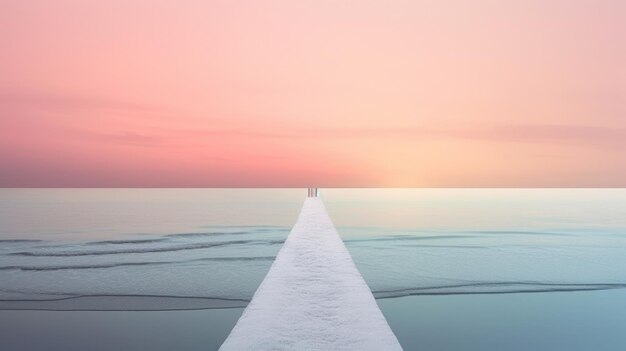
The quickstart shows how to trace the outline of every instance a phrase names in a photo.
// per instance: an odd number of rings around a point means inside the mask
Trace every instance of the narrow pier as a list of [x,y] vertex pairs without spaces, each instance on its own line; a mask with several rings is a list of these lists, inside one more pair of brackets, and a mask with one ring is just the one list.
[[296,222],[270,270],[220,350],[383,350],[390,351],[402,349],[380,310],[369,288],[358,271],[342,240],[337,233],[315,188],[311,188]]

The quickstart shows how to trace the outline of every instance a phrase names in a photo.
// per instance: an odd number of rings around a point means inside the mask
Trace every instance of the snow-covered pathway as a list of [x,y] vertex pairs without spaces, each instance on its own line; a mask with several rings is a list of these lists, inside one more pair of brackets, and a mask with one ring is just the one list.
[[356,267],[344,244],[335,229],[320,198],[311,197],[306,199],[302,210],[296,223],[267,275],[220,350],[401,350],[401,347],[377,305],[371,292]]

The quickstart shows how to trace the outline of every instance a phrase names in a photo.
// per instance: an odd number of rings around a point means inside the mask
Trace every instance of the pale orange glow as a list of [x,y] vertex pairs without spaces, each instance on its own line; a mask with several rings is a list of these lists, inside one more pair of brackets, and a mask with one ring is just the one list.
[[84,186],[197,187],[210,186],[277,187],[334,186],[513,187],[626,186],[626,3],[622,1],[381,1],[164,1],[7,0],[0,3],[0,186]]

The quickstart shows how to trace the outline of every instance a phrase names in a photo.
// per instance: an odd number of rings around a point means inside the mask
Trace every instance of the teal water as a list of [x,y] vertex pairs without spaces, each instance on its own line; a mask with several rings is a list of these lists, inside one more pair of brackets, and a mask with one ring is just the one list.
[[[453,350],[620,350],[626,348],[626,338],[621,331],[626,323],[626,189],[325,189],[321,192],[331,217],[404,349]],[[104,340],[95,349],[109,350],[132,349],[161,350],[177,345],[184,350],[214,349],[223,340],[269,268],[298,213],[307,189],[0,189],[0,337],[6,349],[81,350],[94,339]]]

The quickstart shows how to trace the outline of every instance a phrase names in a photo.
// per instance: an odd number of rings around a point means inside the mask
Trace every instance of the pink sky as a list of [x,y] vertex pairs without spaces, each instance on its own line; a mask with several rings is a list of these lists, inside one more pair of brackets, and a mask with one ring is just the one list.
[[44,0],[0,0],[0,187],[250,187],[357,186],[476,187],[626,187],[626,2],[621,0],[417,1],[294,1]]

